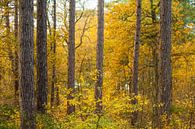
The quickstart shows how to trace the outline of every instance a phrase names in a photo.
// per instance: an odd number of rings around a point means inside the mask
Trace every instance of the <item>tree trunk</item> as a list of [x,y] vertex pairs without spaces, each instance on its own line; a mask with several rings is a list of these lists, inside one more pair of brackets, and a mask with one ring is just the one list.
[[[133,70],[133,81],[132,79],[133,85],[133,89],[134,97],[135,97],[138,95],[138,73],[139,57],[139,48],[140,42],[141,26],[141,0],[137,0],[137,5],[136,18],[137,16],[136,23],[136,29],[135,36],[134,51],[134,55]],[[132,121],[131,119],[132,125],[135,125],[137,122],[138,116],[138,112],[136,111],[135,110],[132,114]],[[133,98],[135,99],[132,102],[132,104],[136,105],[138,103],[136,98]]]
[[[152,52],[154,67],[154,78],[153,82],[154,80],[153,86],[154,84],[154,94],[153,98],[154,102],[153,105],[154,103],[153,107],[154,105],[153,110],[153,122],[154,128],[160,127],[159,126],[159,121],[160,123],[159,118],[160,114],[159,113],[159,107],[156,105],[159,105],[160,101],[160,87],[158,85],[159,72],[158,71],[158,45],[160,44],[155,44],[153,48],[151,49],[153,49]],[[156,42],[158,42],[157,40]]]
[[[159,127],[160,123],[159,118],[159,110],[158,106],[155,105],[158,105],[160,103],[160,99],[159,94],[160,94],[159,92],[160,90],[158,86],[158,80],[159,76],[158,71],[158,44],[159,46],[158,39],[159,39],[157,35],[159,34],[154,34],[152,37],[153,39],[151,43],[152,45],[152,56],[154,67],[154,77],[153,84],[154,88],[153,101],[154,101],[152,106],[154,106],[153,109],[153,128],[155,128]],[[155,10],[154,5],[154,0],[150,0],[151,10],[150,8],[151,12],[151,15],[153,27],[156,28],[157,23],[157,19]]]
[[8,46],[7,44],[8,50],[9,59],[11,62],[11,70],[13,74],[14,79],[14,83],[15,97],[17,97],[17,94],[18,88],[15,83],[15,81],[17,78],[16,64],[14,55],[15,51],[13,54],[12,47],[13,45],[10,39],[11,39],[10,34],[10,9],[9,5],[10,1],[4,1],[6,2],[5,5],[5,12],[6,28],[6,33],[7,41],[6,39]]
[[56,87],[56,106],[59,106],[60,104],[60,95],[59,97],[60,94],[59,87]]
[[54,59],[52,63],[52,78],[51,93],[51,101],[50,103],[52,108],[54,106],[55,94],[55,90],[56,76],[56,0],[54,0],[53,3],[53,30],[54,28],[53,33],[53,42],[51,46],[53,53]]
[[33,56],[34,52],[33,47],[34,49],[33,30],[33,26],[34,28],[33,21],[33,0],[21,0],[19,1],[20,7],[19,11],[20,15],[20,30],[19,32],[20,38],[20,84],[21,105],[21,129],[35,129],[35,125],[34,106],[34,74],[33,70],[34,66],[34,61]]
[[161,112],[161,115],[166,114],[168,117],[168,119],[170,115],[171,101],[172,83],[172,77],[171,58],[171,5],[172,1],[170,0],[161,0],[160,3],[160,30],[161,28],[160,34],[161,32],[160,36],[161,42],[160,41],[159,67],[159,81],[158,83],[161,88],[162,92],[161,99],[161,103],[163,104]]
[[98,24],[97,39],[96,56],[96,63],[97,77],[97,81],[95,87],[95,94],[96,106],[96,110],[95,112],[99,114],[100,112],[101,114],[102,108],[102,94],[103,78],[103,57],[104,53],[103,55],[104,43],[104,0],[98,0]]
[[70,101],[74,99],[73,95],[75,92],[75,0],[70,0],[69,9],[69,34],[68,51],[68,89],[72,90],[71,91],[69,95],[68,93],[67,100],[67,114],[70,114],[75,112],[75,106],[71,104],[71,102]]
[[9,36],[10,32],[10,24],[9,17],[10,13],[8,12],[10,12],[9,7],[9,1],[4,1],[6,2],[5,5],[5,13],[6,27],[6,36]]
[[19,90],[18,92],[19,88],[19,67],[18,69],[19,65],[18,52],[18,45],[19,47],[18,42],[18,0],[15,0],[15,7],[14,22],[14,29],[15,43],[16,43],[15,46],[15,58],[14,73],[14,81],[15,93],[16,101],[18,101],[19,95]]
[[47,1],[45,0],[38,0],[37,3],[37,110],[40,112],[44,113],[46,112],[47,100],[47,92],[48,84],[47,67],[47,27],[46,7]]

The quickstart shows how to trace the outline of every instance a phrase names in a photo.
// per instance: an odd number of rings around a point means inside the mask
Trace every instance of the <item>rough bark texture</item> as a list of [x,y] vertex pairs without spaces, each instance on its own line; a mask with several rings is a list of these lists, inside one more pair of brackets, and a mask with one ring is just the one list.
[[[132,79],[133,85],[133,90],[134,96],[137,96],[138,94],[138,73],[139,57],[139,50],[140,42],[141,26],[141,0],[137,0],[137,4],[136,15],[137,19],[136,20],[136,30],[135,35],[134,50],[134,55],[133,70],[133,81]],[[138,112],[136,111],[135,110],[132,114],[132,121],[131,119],[132,125],[135,125],[137,121],[138,117]],[[133,104],[137,104],[137,100],[135,98],[132,103]]]
[[47,93],[48,83],[47,66],[47,29],[46,7],[47,1],[45,0],[38,0],[37,3],[37,110],[40,112],[44,113],[46,112],[47,100]]
[[74,99],[73,95],[75,92],[75,0],[70,0],[69,9],[69,34],[68,51],[68,89],[72,90],[71,91],[69,95],[68,93],[67,100],[67,113],[70,114],[75,112],[75,106],[70,103],[71,100]]
[[19,66],[18,51],[18,45],[19,47],[18,43],[18,39],[19,41],[18,36],[18,0],[15,0],[15,4],[14,2],[15,6],[14,23],[14,29],[15,43],[16,43],[15,46],[15,63],[14,67],[15,65],[14,70],[14,81],[15,93],[15,97],[18,99],[16,99],[18,102],[19,90]]
[[159,69],[159,80],[158,84],[162,91],[161,102],[163,104],[161,112],[161,116],[163,114],[167,114],[169,118],[171,105],[171,100],[172,82],[172,77],[171,58],[171,5],[172,1],[170,0],[161,0],[160,3],[160,30],[161,28],[160,34],[161,32],[160,36],[161,42],[160,42]]
[[102,94],[103,78],[103,57],[104,53],[103,55],[104,43],[104,0],[98,0],[98,24],[97,39],[96,56],[96,63],[97,77],[97,81],[95,87],[95,92],[96,108],[96,113],[101,113],[102,109]]
[[20,29],[19,33],[20,41],[20,57],[19,55],[20,61],[20,86],[21,104],[21,129],[35,129],[35,125],[34,106],[34,75],[33,68],[34,64],[33,49],[34,45],[33,34],[33,0],[21,0],[19,1],[20,9],[19,8],[20,16]]

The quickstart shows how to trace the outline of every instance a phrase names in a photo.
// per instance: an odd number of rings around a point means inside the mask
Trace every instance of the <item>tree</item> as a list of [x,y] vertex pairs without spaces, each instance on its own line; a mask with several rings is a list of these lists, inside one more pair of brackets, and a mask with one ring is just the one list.
[[54,0],[53,3],[53,43],[51,44],[52,52],[53,50],[54,59],[52,63],[52,78],[51,93],[51,101],[50,103],[52,108],[54,105],[55,91],[56,76],[56,64],[55,60],[56,50],[56,37],[55,39],[56,35],[56,0]]
[[[153,105],[158,105],[160,103],[160,99],[159,94],[160,96],[159,90],[160,88],[158,86],[158,52],[159,38],[158,33],[159,35],[159,30],[156,29],[152,31],[154,32],[150,34],[152,38],[151,39],[151,45],[150,45],[152,49],[152,58],[154,66],[153,69],[154,73],[153,78],[153,89],[154,87],[153,96]],[[158,24],[157,16],[156,15],[156,10],[158,6],[159,8],[159,3],[158,3],[155,8],[154,0],[150,0],[150,11],[152,22],[152,26],[153,28],[157,28]],[[157,106],[153,106],[153,127],[155,128],[159,126],[159,108]]]
[[[18,69],[19,65],[18,52],[18,45],[19,47],[18,42],[18,0],[13,1],[15,2],[14,4],[15,8],[14,21],[14,29],[15,43],[16,41],[15,48],[15,58],[14,73],[14,78],[15,80],[14,79],[15,91],[15,97],[18,98],[19,90],[18,92],[19,88],[19,67]],[[18,99],[17,100],[18,102]]]
[[[133,89],[134,97],[136,97],[138,94],[138,73],[139,57],[139,48],[140,42],[141,26],[141,0],[137,0],[136,13],[136,18],[137,16],[136,23],[136,30],[135,34],[134,49],[134,55],[133,70],[133,77],[132,75],[133,81],[132,79],[133,85]],[[137,121],[138,117],[138,112],[136,111],[134,111],[132,115],[132,125],[135,125]],[[136,98],[134,98],[133,102],[132,103],[132,104],[136,104],[138,103]]]
[[67,96],[67,114],[70,114],[75,112],[75,107],[70,101],[74,99],[73,95],[75,92],[75,0],[70,0],[69,7],[69,31],[68,48],[68,83],[67,87],[70,91],[71,89],[70,93]]
[[20,0],[19,2],[20,6],[19,10],[20,16],[20,26],[19,24],[20,29],[19,34],[20,40],[19,38],[20,44],[20,83],[21,103],[21,128],[24,129],[35,129],[35,125],[34,106],[34,74],[33,70],[34,66],[33,51],[34,53],[33,47],[34,49],[33,30],[33,0]]
[[[10,18],[10,8],[9,4],[10,6],[10,1],[4,1],[5,3],[5,20],[6,34],[7,49],[9,59],[11,62],[11,70],[14,75],[15,75],[14,72],[15,72],[14,69],[14,64],[15,66],[14,61],[14,56],[12,50],[12,45],[13,45],[10,39],[11,39],[11,33]],[[15,89],[15,94],[17,89],[16,88],[16,87],[14,87]]]
[[170,115],[171,101],[172,83],[172,77],[171,58],[171,20],[172,12],[171,10],[172,0],[161,0],[160,3],[160,43],[159,63],[159,77],[158,84],[162,91],[161,92],[161,103],[163,104],[161,112],[161,115],[165,114],[168,115],[168,119]]
[[37,110],[43,113],[47,112],[46,111],[47,101],[47,90],[48,84],[47,67],[47,25],[46,21],[47,21],[46,13],[47,1],[45,0],[38,0],[37,3]]
[[103,59],[104,53],[103,55],[104,43],[104,0],[98,0],[98,24],[97,39],[96,56],[96,65],[97,75],[97,79],[95,87],[95,92],[96,108],[96,113],[100,113],[102,110],[102,94],[103,78]]
[[17,104],[18,98],[18,94],[19,84],[18,77],[19,79],[18,72],[18,56],[17,52],[18,40],[18,1],[16,0],[14,2],[14,43],[12,40],[12,26],[11,22],[10,17],[12,17],[12,10],[11,6],[12,2],[13,1],[5,0],[2,3],[2,4],[4,8],[5,25],[6,31],[6,43],[7,43],[6,47],[8,56],[11,63],[11,71],[13,75],[13,79],[12,79],[14,83],[14,90],[16,102]]

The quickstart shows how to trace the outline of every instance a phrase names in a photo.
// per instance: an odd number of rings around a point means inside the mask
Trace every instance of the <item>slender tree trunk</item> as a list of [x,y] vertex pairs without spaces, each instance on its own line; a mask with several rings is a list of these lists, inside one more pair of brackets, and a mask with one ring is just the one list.
[[154,80],[153,86],[154,84],[154,94],[153,98],[154,102],[153,105],[154,103],[153,107],[154,105],[153,110],[153,124],[154,128],[155,128],[159,127],[160,123],[159,115],[160,117],[159,111],[159,107],[156,105],[159,105],[160,101],[160,87],[158,85],[159,72],[158,71],[158,45],[157,43],[153,46],[152,50],[153,48],[152,52],[154,67],[154,78],[153,82]]
[[69,95],[68,93],[67,100],[67,114],[70,114],[75,112],[75,106],[71,104],[71,102],[70,101],[74,99],[73,95],[75,92],[75,0],[70,0],[69,9],[69,34],[68,51],[68,89],[72,90],[71,91]]
[[96,56],[96,63],[97,77],[97,81],[95,87],[95,94],[96,106],[96,110],[95,112],[99,114],[100,113],[101,113],[103,107],[102,104],[102,94],[103,78],[103,59],[104,53],[103,55],[104,43],[104,0],[98,0],[98,24],[97,39]]
[[48,83],[47,66],[47,19],[46,15],[47,1],[45,0],[38,0],[37,3],[37,110],[40,112],[44,113],[46,112],[47,100],[47,93]]
[[52,46],[52,48],[54,59],[52,63],[52,79],[51,94],[51,101],[50,103],[52,108],[54,106],[55,94],[55,90],[56,76],[56,0],[54,0],[53,3],[53,30],[54,28],[53,33],[53,42],[51,48]]
[[59,106],[60,104],[60,98],[59,93],[60,95],[59,87],[56,87],[56,106]]
[[162,91],[161,102],[163,104],[161,112],[161,115],[166,114],[168,119],[170,115],[171,101],[172,83],[172,77],[171,58],[171,12],[172,14],[171,10],[172,0],[161,0],[160,3],[160,30],[161,28],[160,34],[161,32],[160,36],[161,42],[160,41],[159,67],[159,81],[158,83],[161,88]]
[[10,35],[10,14],[9,1],[4,1],[6,2],[5,5],[5,23],[6,21],[5,25],[6,29],[6,33],[7,41],[6,39],[8,50],[9,59],[11,62],[11,70],[13,74],[14,71],[14,60],[13,62],[14,59],[12,51],[12,45],[10,39],[11,38]]
[[19,91],[19,67],[18,69],[19,65],[18,52],[18,45],[19,47],[18,42],[18,0],[15,0],[15,4],[14,2],[15,6],[14,23],[14,29],[15,43],[16,41],[15,46],[15,58],[14,73],[14,81],[15,93],[16,101],[18,101],[19,93],[18,89]]
[[33,70],[34,66],[34,61],[33,56],[34,52],[33,47],[34,49],[33,30],[33,26],[34,28],[33,21],[33,0],[19,0],[19,4],[20,6],[19,10],[20,16],[20,29],[19,33],[20,41],[20,85],[21,105],[21,129],[35,129],[35,125],[34,106],[34,74]]
[[[133,70],[133,81],[132,79],[133,85],[133,90],[134,96],[135,98],[138,94],[138,73],[139,57],[139,48],[140,42],[141,26],[141,0],[137,0],[137,6],[136,17],[137,15],[136,24],[135,40],[134,47],[134,55]],[[138,116],[138,112],[136,111],[135,110],[132,114],[132,121],[131,119],[132,125],[135,125],[137,122]],[[136,105],[138,103],[136,97],[132,102],[132,104]]]
[[[154,40],[152,40],[152,55],[154,66],[154,81],[153,79],[154,92],[153,100],[154,100],[152,107],[153,105],[153,128],[155,128],[159,127],[159,110],[158,106],[154,106],[155,105],[158,105],[160,103],[159,90],[160,92],[158,85],[158,77],[159,79],[158,70],[158,45],[159,45],[158,41],[158,37],[156,37],[157,34],[153,36]],[[153,27],[155,28],[157,24],[157,20],[155,19],[157,19],[154,6],[154,0],[150,0],[151,10],[150,8],[151,12]]]
[[[54,0],[54,36],[53,51],[54,56],[53,69],[53,74],[54,76],[53,75],[54,82],[54,86],[55,88],[55,83],[57,83],[56,72],[56,0]],[[59,92],[59,87],[56,87],[56,105],[59,106],[60,104],[60,99],[59,94],[60,90]]]
[[[12,50],[12,47],[13,45],[10,39],[11,39],[10,34],[10,9],[9,5],[10,1],[4,1],[6,2],[5,5],[5,13],[6,27],[6,34],[7,40],[6,40],[8,44],[7,43],[8,51],[9,59],[11,62],[11,70],[14,76],[14,81],[15,79],[15,74],[16,76],[15,69],[15,59],[14,61],[15,57],[14,59],[14,54]],[[16,88],[14,83],[15,94],[16,96],[16,92],[17,88],[16,90],[17,86]]]
[[10,32],[10,24],[9,17],[10,13],[8,12],[10,12],[9,7],[9,1],[4,1],[6,2],[5,5],[5,13],[6,27],[6,35],[9,36]]

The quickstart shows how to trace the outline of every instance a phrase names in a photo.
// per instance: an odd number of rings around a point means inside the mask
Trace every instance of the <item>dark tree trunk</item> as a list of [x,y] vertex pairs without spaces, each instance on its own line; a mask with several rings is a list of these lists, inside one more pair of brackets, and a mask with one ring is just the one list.
[[9,1],[4,1],[6,2],[5,5],[5,13],[6,27],[6,36],[9,36],[10,32],[10,24],[9,17],[10,13],[8,12],[10,12],[9,7]]
[[103,59],[104,53],[103,55],[104,43],[104,0],[98,0],[98,24],[97,39],[96,56],[96,63],[97,77],[97,81],[95,87],[95,93],[96,107],[96,111],[94,112],[98,113],[101,113],[103,105],[102,107],[102,94],[103,78]]
[[160,34],[161,32],[160,36],[161,42],[160,41],[159,67],[159,80],[158,84],[162,91],[161,99],[161,103],[163,104],[161,112],[161,115],[166,114],[168,117],[168,119],[170,115],[171,101],[172,83],[172,77],[171,58],[171,12],[171,7],[172,1],[170,0],[161,0],[160,3],[160,30],[161,28]]
[[[53,70],[53,74],[54,76],[53,75],[54,82],[54,86],[55,88],[55,83],[57,83],[56,72],[56,0],[54,0],[54,36],[53,51],[54,55]],[[59,92],[59,87],[56,87],[56,106],[59,106],[60,104],[60,99],[59,94],[60,90]]]
[[15,44],[15,58],[14,73],[14,81],[15,93],[16,101],[18,101],[19,95],[19,67],[18,69],[19,65],[18,52],[18,45],[19,47],[18,42],[18,0],[15,0],[15,4],[14,2],[15,6],[14,23],[14,28]]
[[67,100],[67,114],[70,114],[75,112],[75,106],[70,103],[70,101],[74,99],[73,95],[75,92],[75,0],[70,0],[69,9],[69,34],[68,51],[68,89],[72,90],[71,91],[69,95],[68,93]]
[[48,84],[47,67],[47,23],[46,10],[47,1],[45,0],[38,0],[37,3],[37,110],[40,112],[44,113],[46,112],[47,100],[47,92]]
[[53,3],[53,25],[54,23],[53,30],[54,28],[53,33],[53,42],[51,48],[52,46],[52,48],[54,59],[52,63],[52,78],[51,93],[51,101],[50,103],[52,108],[54,106],[55,94],[55,90],[56,76],[56,0],[54,0]]
[[60,104],[60,96],[59,98],[60,92],[58,87],[56,87],[56,106],[59,106]]
[[33,26],[34,28],[33,21],[33,0],[20,0],[19,3],[20,7],[19,11],[20,15],[20,29],[19,34],[20,40],[20,57],[19,55],[20,61],[20,85],[21,105],[21,129],[35,129],[35,125],[34,106],[34,74],[33,70],[34,66],[34,61],[33,56],[34,52],[33,47],[34,49],[33,30]]
[[[136,18],[137,16],[136,23],[136,30],[135,35],[134,50],[134,55],[133,70],[133,77],[132,75],[133,79],[132,81],[133,83],[133,93],[135,98],[138,94],[138,73],[139,57],[139,50],[140,42],[141,26],[141,0],[137,0],[137,5]],[[132,114],[132,121],[131,119],[132,125],[135,125],[137,122],[138,116],[138,112],[136,111],[135,110]],[[133,103],[134,105],[138,103],[136,98],[132,101],[132,105]]]

